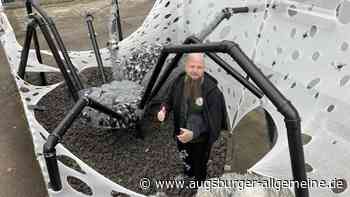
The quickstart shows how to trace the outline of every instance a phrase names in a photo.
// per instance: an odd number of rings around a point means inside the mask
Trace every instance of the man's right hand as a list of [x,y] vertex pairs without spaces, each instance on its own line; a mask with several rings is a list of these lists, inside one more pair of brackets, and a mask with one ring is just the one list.
[[157,117],[160,122],[163,122],[165,120],[166,112],[166,111],[164,106],[162,106],[161,110],[158,112]]

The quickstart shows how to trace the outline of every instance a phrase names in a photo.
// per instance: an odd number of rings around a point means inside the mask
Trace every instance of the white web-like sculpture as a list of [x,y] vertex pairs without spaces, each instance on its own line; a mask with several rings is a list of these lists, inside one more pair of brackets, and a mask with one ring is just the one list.
[[[133,50],[143,44],[164,43],[182,43],[189,35],[199,35],[225,7],[254,7],[251,12],[234,15],[228,20],[224,20],[204,41],[212,41],[231,40],[236,42],[254,61],[279,90],[297,107],[302,119],[302,131],[304,136],[312,139],[304,144],[305,157],[309,178],[320,180],[342,179],[347,183],[350,179],[350,154],[347,150],[350,144],[349,122],[350,100],[350,87],[348,83],[350,79],[349,61],[350,1],[346,0],[277,0],[273,1],[253,0],[208,0],[204,1],[194,0],[157,0],[142,26],[131,35],[119,43],[119,49],[111,57],[127,57]],[[207,71],[217,78],[226,100],[229,116],[233,129],[246,114],[258,107],[263,107],[271,116],[275,123],[278,135],[276,143],[269,153],[249,170],[259,175],[281,179],[292,179],[291,168],[286,131],[283,118],[267,98],[258,99],[238,82],[228,75],[214,63],[210,59],[206,59]],[[42,136],[48,137],[48,133],[35,119],[34,112],[29,106],[35,104],[45,95],[59,85],[43,86],[34,86],[20,79],[17,75],[21,47],[17,42],[12,28],[1,6],[0,15],[0,38],[22,99],[23,105],[33,139],[36,153],[46,182],[49,182],[43,157],[39,156],[42,152],[42,147],[45,142]],[[99,174],[59,144],[57,148],[58,155],[65,155],[76,161],[85,174],[80,173],[59,163],[63,187],[62,191],[56,192],[49,190],[51,196],[86,196],[71,188],[66,180],[68,176],[78,177],[91,188],[94,196],[110,196],[113,190],[133,196],[143,196],[118,185]],[[70,51],[74,66],[80,71],[86,68],[85,61],[92,65],[97,65],[91,51]],[[349,196],[349,188],[342,191],[333,191],[329,188],[310,188],[310,196],[325,197],[342,197]],[[36,60],[34,51],[30,51],[28,72],[59,72],[56,68],[41,64]],[[239,72],[244,73],[230,58],[221,55],[227,62]],[[102,59],[110,57],[108,49],[101,49]],[[115,62],[106,62],[104,66],[114,66]],[[41,51],[49,55],[48,51]]]

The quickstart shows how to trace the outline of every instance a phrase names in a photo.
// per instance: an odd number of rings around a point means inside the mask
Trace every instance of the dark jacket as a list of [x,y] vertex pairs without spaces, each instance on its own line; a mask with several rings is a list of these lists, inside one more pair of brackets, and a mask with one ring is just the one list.
[[[204,117],[204,121],[208,123],[209,131],[209,142],[210,144],[214,143],[217,139],[219,135],[221,130],[225,130],[229,128],[226,108],[224,97],[222,93],[217,86],[218,81],[207,73],[206,72],[202,86],[202,90]],[[183,95],[184,81],[185,73],[181,73],[174,81],[169,90],[165,104],[167,112],[168,114],[172,109],[174,116],[174,135],[178,135],[180,130],[179,121],[180,123],[181,104]]]

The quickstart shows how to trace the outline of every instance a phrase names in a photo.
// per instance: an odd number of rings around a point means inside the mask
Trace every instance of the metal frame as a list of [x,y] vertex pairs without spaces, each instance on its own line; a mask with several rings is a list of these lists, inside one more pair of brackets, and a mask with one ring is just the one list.
[[85,107],[90,107],[117,119],[123,120],[123,117],[119,114],[115,112],[107,107],[92,99],[88,97],[81,97],[75,104],[74,106],[65,117],[48,137],[46,142],[43,148],[43,154],[45,159],[50,181],[50,186],[54,191],[58,191],[62,189],[62,185],[60,177],[59,170],[57,163],[56,151],[55,146],[58,144],[72,124],[80,114]]
[[[29,0],[25,1],[28,17],[30,21],[27,25],[26,37],[21,55],[21,59],[20,64],[18,70],[18,74],[23,80],[25,74],[31,42],[32,39],[34,39],[35,49],[36,53],[39,63],[42,63],[42,60],[40,51],[39,44],[36,32],[36,28],[38,25],[42,32],[46,41],[63,76],[71,94],[74,100],[77,101],[79,97],[78,92],[84,88],[75,68],[72,63],[61,37],[58,32],[54,22],[40,7],[34,4]],[[58,47],[64,58],[64,62],[61,58]],[[33,8],[37,11],[40,15],[33,13]],[[42,81],[46,83],[46,78],[42,77]],[[52,32],[54,39],[50,36]],[[44,77],[44,73],[40,75]],[[57,49],[56,42],[58,46]]]
[[[300,117],[297,110],[292,104],[268,79],[240,48],[239,45],[234,42],[225,40],[225,41],[202,44],[178,45],[168,45],[164,47],[158,60],[157,64],[147,85],[146,90],[142,98],[139,108],[142,110],[154,95],[156,95],[161,86],[173,70],[184,53],[203,52],[208,54],[215,53],[226,53],[246,72],[248,77],[255,83],[266,97],[269,98],[272,103],[284,117],[285,124],[287,129],[289,150],[294,180],[300,183],[307,183],[307,177],[305,169],[305,163],[301,132]],[[246,80],[243,80],[240,75],[236,76],[233,71],[233,69],[217,59],[216,63],[232,76],[237,77],[244,86],[261,99],[263,95]],[[176,53],[177,55],[170,64],[154,89],[153,88],[165,62],[166,58],[172,53]],[[304,188],[296,187],[295,190],[296,197],[309,197],[308,187]],[[185,41],[193,40],[200,41],[193,38],[189,38]],[[216,57],[211,54],[211,58]]]
[[29,53],[31,41],[36,31],[36,27],[38,26],[43,34],[46,41],[61,72],[63,76],[71,94],[75,101],[79,99],[78,93],[79,89],[74,82],[75,81],[73,78],[72,73],[76,73],[68,68],[63,61],[56,46],[44,21],[41,17],[36,14],[30,14],[29,19],[30,21],[27,26],[26,37],[21,55],[21,59],[20,64],[18,70],[18,74],[23,80],[25,74]]
[[[39,26],[58,66],[64,78],[70,92],[73,98],[76,102],[74,106],[65,117],[48,137],[43,149],[43,153],[47,168],[50,181],[50,187],[55,191],[59,191],[62,187],[57,160],[55,147],[60,141],[72,124],[81,113],[83,109],[87,106],[99,111],[119,120],[124,121],[122,116],[111,109],[88,97],[79,95],[79,91],[83,89],[83,86],[77,73],[76,70],[71,61],[65,46],[61,38],[53,21],[39,6],[32,4],[30,0],[26,1],[26,3],[28,14],[29,22],[27,26],[26,37],[21,55],[21,59],[17,74],[22,78],[24,78],[25,73],[30,50],[31,40],[34,39],[35,48],[38,60],[41,64],[42,61],[36,33],[36,27]],[[105,84],[106,80],[104,74],[102,60],[99,51],[92,23],[92,16],[88,14],[86,18],[97,61],[103,77],[103,81]],[[33,6],[40,15],[36,13],[32,13],[32,8]],[[64,58],[62,61],[58,48],[59,48]],[[52,32],[54,39],[50,37]],[[58,46],[57,49],[56,42]]]

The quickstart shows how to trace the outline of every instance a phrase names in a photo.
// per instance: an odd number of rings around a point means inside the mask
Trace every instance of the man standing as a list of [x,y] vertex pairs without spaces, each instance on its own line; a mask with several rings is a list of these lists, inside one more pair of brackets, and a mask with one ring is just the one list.
[[207,164],[212,145],[217,139],[220,133],[220,130],[228,128],[225,101],[222,93],[217,86],[217,81],[208,74],[204,72],[205,68],[203,54],[199,53],[192,53],[187,56],[185,67],[185,72],[179,75],[174,81],[169,91],[168,98],[157,115],[159,121],[163,121],[168,113],[173,109],[174,123],[174,135],[180,155],[184,165],[184,174],[188,177],[194,177],[196,181],[205,181],[207,174]]

